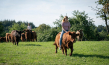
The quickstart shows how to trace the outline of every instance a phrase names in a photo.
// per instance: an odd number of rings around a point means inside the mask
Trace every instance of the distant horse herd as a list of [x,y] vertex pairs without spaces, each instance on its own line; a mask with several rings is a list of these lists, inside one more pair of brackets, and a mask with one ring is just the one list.
[[[37,41],[37,35],[35,31],[32,31],[32,36],[30,30],[27,29],[22,31],[14,30],[11,33],[6,33],[6,36],[5,37],[0,37],[0,42],[11,42],[13,43],[17,41],[19,42],[21,40],[23,43],[24,41]],[[19,40],[19,41],[18,40]]]
[[[17,43],[17,47],[20,40],[20,38],[22,42],[25,41],[35,41],[36,40],[37,42],[37,35],[35,31],[32,31],[32,36],[30,30],[26,30],[28,29],[21,31],[14,30],[10,33],[6,33],[6,36],[4,37],[0,37],[0,43],[2,41],[6,42],[10,42],[9,41],[13,43],[14,44],[15,42],[15,46]],[[70,32],[70,31],[66,33],[63,34],[62,45],[61,47],[63,55],[65,50],[65,55],[67,55],[67,49],[69,49],[70,47],[71,51],[70,56],[72,56],[73,50],[73,43],[76,42],[76,37],[78,41],[81,40],[82,42],[83,34],[83,30],[79,30],[76,32]],[[61,32],[59,32],[56,36],[55,41],[53,45],[55,45],[55,49],[56,49],[55,53],[57,53],[57,50],[59,46],[60,48],[59,44],[60,36]]]

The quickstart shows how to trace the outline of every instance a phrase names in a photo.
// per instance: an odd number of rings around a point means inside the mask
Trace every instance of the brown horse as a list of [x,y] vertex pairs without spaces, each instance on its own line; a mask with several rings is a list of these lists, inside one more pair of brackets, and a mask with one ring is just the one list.
[[6,42],[10,42],[9,41],[11,42],[11,33],[6,33]]
[[22,42],[25,41],[25,33],[23,33],[22,32],[21,37]]
[[14,30],[11,32],[11,38],[13,45],[15,41],[15,46],[17,43],[17,47],[19,42],[19,41],[21,37],[21,33],[25,32],[24,31],[20,31]]
[[[73,44],[76,40],[75,41],[76,37],[77,36],[79,35],[74,32],[68,32],[63,34],[62,44],[61,48],[63,53],[63,55],[65,50],[65,55],[67,55],[67,49],[71,48],[69,49],[71,49],[70,57],[72,55],[73,49]],[[60,48],[59,43],[61,32],[59,32],[56,36],[54,46],[55,44],[56,49],[55,53],[57,53],[57,50],[59,46]]]
[[82,42],[83,34],[83,30],[80,30],[75,33],[80,35],[78,37],[77,35],[77,39],[79,42],[80,38]]
[[26,42],[27,40],[32,41],[31,32],[31,31],[27,29],[23,31],[25,31],[25,36]]

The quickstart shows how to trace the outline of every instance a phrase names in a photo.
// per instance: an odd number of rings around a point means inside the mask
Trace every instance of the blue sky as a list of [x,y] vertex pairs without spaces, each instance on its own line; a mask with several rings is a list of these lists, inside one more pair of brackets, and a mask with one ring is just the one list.
[[4,20],[6,19],[11,20],[15,20],[16,22],[21,21],[26,21],[31,22],[37,27],[41,24],[45,23],[46,24],[52,26],[56,26],[52,23],[55,21],[57,20],[55,19],[59,19],[61,14],[65,16],[67,14],[68,17],[72,17],[73,16],[72,13],[74,10],[79,10],[81,12],[85,11],[86,14],[95,21],[94,23],[96,26],[101,25],[105,25],[104,21],[100,18],[96,18],[97,15],[95,15],[96,13],[96,11],[94,11],[88,6],[91,6],[95,8],[97,4],[95,2],[99,0],[0,0],[0,20]]

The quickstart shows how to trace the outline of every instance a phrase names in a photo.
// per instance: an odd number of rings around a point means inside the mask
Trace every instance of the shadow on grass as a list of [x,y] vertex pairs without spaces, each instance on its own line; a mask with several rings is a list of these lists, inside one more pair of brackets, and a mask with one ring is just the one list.
[[90,55],[78,54],[73,54],[72,58],[73,56],[84,57],[96,57],[105,59],[109,59],[109,56],[97,55]]
[[42,45],[36,44],[26,44],[23,46],[40,46]]
[[0,43],[3,43],[3,41],[0,41]]

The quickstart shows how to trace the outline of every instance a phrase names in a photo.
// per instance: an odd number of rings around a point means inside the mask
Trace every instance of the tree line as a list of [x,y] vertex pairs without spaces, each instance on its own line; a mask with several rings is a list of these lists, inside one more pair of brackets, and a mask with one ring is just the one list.
[[[9,33],[13,30],[22,30],[27,28],[28,24],[29,23],[24,21],[20,21],[16,22],[15,20],[2,20],[4,21],[0,21],[0,35],[1,37],[5,36],[5,33]],[[30,23],[33,29],[34,27],[35,29],[35,26],[31,21]]]
[[[52,23],[56,26],[54,27],[50,27],[49,25],[43,24],[42,24],[37,27],[35,27],[35,25],[31,22],[27,22],[21,21],[16,22],[15,20],[6,20],[0,21],[0,36],[3,37],[4,37],[6,33],[9,33],[13,30],[22,30],[27,29],[28,23],[30,23],[31,27],[32,25],[32,30],[36,32],[37,34],[37,41],[41,42],[46,41],[53,41],[55,40],[55,36],[60,32],[61,32],[62,28],[61,23],[64,16],[62,14],[59,19],[57,19]],[[74,31],[76,32],[78,30],[82,29],[84,33],[83,41],[84,40],[89,40],[87,41],[92,40],[90,41],[94,40],[93,41],[105,40],[109,40],[109,34],[107,33],[106,26],[101,25],[97,26],[95,26],[93,22],[94,22],[93,19],[92,20],[89,16],[88,18],[88,14],[85,13],[85,11],[81,12],[77,10],[76,12],[76,10],[72,12],[72,17],[69,17],[69,21],[71,25],[70,31]],[[109,28],[108,29],[109,31]]]

